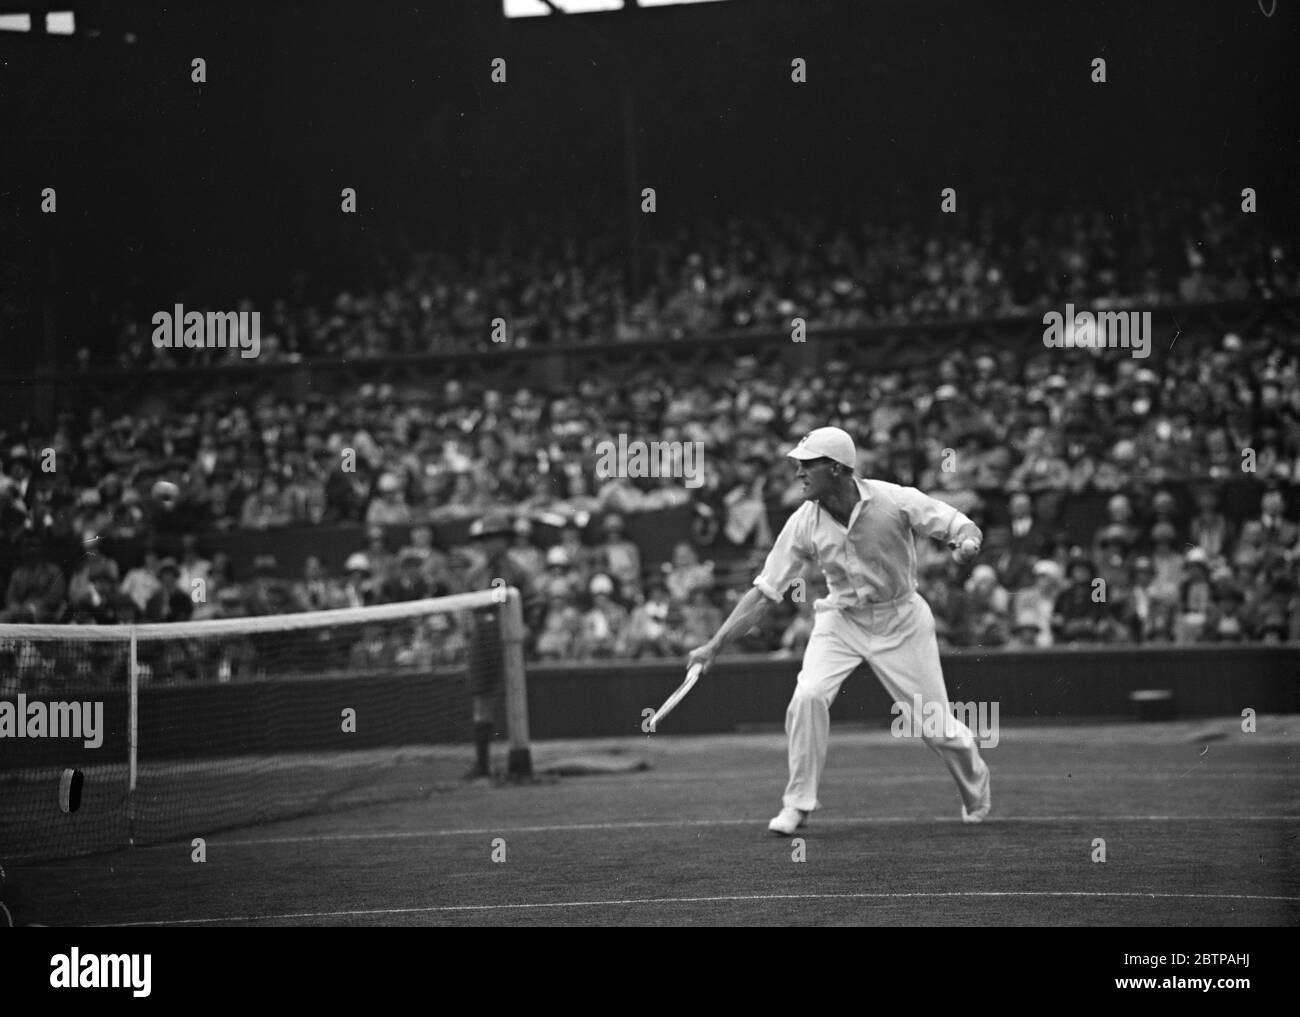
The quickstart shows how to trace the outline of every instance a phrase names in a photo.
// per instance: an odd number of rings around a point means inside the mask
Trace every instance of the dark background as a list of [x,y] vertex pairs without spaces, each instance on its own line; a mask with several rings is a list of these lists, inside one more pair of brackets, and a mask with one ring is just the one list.
[[[916,222],[938,216],[939,190],[955,186],[962,216],[996,200],[1052,208],[1079,194],[1103,210],[1189,174],[1202,175],[1225,202],[1236,204],[1244,185],[1260,189],[1260,216],[1295,216],[1297,12],[1283,2],[1269,19],[1253,0],[1176,3],[913,2],[909,0],[744,0],[682,8],[506,21],[496,0],[444,0],[433,4],[366,6],[342,2],[80,4],[75,38],[0,33],[0,304],[5,368],[69,362],[77,345],[111,349],[105,315],[125,297],[150,308],[302,293],[318,300],[396,273],[411,249],[600,240],[625,260],[657,231],[673,232],[720,211],[866,206]],[[628,216],[643,185],[657,188],[659,213]],[[339,191],[357,188],[361,215],[342,215]],[[58,215],[38,212],[44,186],[58,188]],[[808,60],[808,84],[790,83],[790,60]],[[1107,59],[1108,84],[1090,83],[1090,60]],[[491,60],[508,60],[508,84],[490,83]],[[207,60],[207,84],[189,79],[194,56]]]

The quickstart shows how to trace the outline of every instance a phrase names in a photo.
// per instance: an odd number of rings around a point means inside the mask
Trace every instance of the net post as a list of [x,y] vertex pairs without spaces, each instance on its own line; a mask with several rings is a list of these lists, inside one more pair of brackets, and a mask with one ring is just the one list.
[[134,844],[135,796],[138,777],[138,691],[139,675],[137,634],[134,626],[131,626],[129,639],[127,740],[128,744],[128,790],[126,807],[129,844]]
[[506,592],[506,602],[498,617],[501,633],[509,748],[507,772],[510,777],[531,777],[532,771],[523,649],[525,631],[522,609],[522,599],[518,590],[512,586]]

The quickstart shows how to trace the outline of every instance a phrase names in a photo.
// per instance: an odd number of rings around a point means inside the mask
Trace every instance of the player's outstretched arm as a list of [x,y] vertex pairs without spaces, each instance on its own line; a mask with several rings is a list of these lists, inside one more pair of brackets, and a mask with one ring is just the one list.
[[707,672],[711,666],[714,658],[732,639],[747,632],[764,618],[774,603],[757,588],[753,587],[747,591],[711,640],[688,653],[687,668],[698,663],[702,665],[703,672]]
[[899,489],[899,500],[915,533],[946,542],[956,561],[961,564],[967,564],[979,555],[982,545],[983,535],[979,527],[969,518],[954,508],[913,488],[905,487]]

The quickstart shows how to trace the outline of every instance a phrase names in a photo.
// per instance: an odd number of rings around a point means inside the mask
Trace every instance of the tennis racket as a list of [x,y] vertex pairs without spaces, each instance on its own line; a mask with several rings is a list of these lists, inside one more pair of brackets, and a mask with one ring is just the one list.
[[668,698],[651,719],[649,729],[650,733],[654,733],[657,729],[658,724],[675,708],[699,680],[703,670],[702,665],[697,663],[689,668],[685,680]]

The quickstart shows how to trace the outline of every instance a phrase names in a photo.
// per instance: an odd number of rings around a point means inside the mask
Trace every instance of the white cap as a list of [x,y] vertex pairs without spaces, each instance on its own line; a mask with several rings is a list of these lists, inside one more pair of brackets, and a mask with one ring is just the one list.
[[1061,568],[1058,563],[1050,559],[1042,559],[1034,564],[1032,571],[1034,576],[1049,576],[1054,579],[1059,580],[1063,579],[1063,573]]
[[787,453],[788,456],[800,460],[812,460],[822,458],[828,458],[852,469],[856,469],[857,459],[855,444],[847,432],[837,427],[821,427],[804,436],[794,449]]

